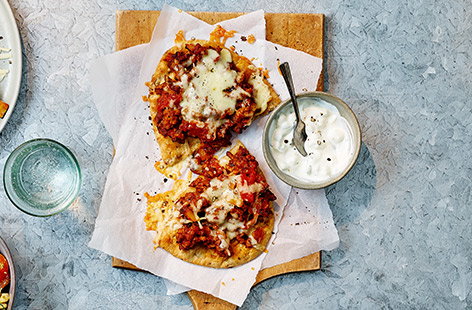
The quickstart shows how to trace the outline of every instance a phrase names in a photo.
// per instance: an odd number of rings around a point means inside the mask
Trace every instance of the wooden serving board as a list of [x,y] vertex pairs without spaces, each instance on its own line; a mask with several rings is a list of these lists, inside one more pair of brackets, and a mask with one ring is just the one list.
[[[317,57],[324,59],[324,15],[320,14],[266,13],[266,39],[275,43],[300,50]],[[121,50],[136,45],[149,42],[155,25],[159,16],[160,11],[117,11],[116,28],[116,50]],[[269,268],[261,270],[258,274],[254,285],[274,276],[294,272],[319,270],[321,266],[321,253],[317,252],[307,256]],[[235,305],[217,298],[211,295],[194,290],[187,292],[196,310],[207,309],[236,309]],[[208,23],[212,24],[239,16],[245,13],[223,12],[190,12],[190,14]],[[139,270],[136,266],[112,257],[112,267]],[[322,72],[318,84],[317,90],[323,90],[324,77]]]
[[[266,39],[272,42],[300,50],[317,57],[324,59],[324,14],[277,13],[265,13],[266,25]],[[149,42],[151,38],[153,30],[160,13],[159,11],[117,11],[116,26],[116,51],[121,50],[132,46]],[[227,12],[188,12],[192,15],[208,23],[213,24],[242,15],[245,13]],[[323,71],[318,82],[317,90],[323,91],[324,76]]]

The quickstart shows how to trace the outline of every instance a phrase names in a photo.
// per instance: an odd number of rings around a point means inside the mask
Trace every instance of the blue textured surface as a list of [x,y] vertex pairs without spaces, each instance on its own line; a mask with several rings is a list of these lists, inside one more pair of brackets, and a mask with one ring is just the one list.
[[[470,1],[362,1],[322,0],[308,4],[303,0],[221,1],[196,1],[177,1],[169,3],[186,10],[249,11],[261,9],[272,12],[306,12],[326,14],[326,64],[327,70],[326,89],[344,99],[358,115],[364,134],[364,143],[358,163],[348,177],[326,190],[342,243],[337,250],[324,254],[323,270],[319,272],[284,275],[257,285],[248,298],[242,309],[299,308],[395,308],[460,309],[472,307],[472,283],[471,166],[469,156],[472,141],[471,88],[472,70],[470,52],[472,46]],[[116,9],[160,9],[162,2],[132,0],[128,1],[106,0],[98,4],[91,1],[11,0],[24,44],[25,73],[20,96],[14,115],[0,136],[0,164],[2,168],[8,154],[23,141],[37,137],[55,138],[71,147],[80,159],[84,175],[84,182],[80,204],[70,211],[48,219],[32,218],[17,211],[6,198],[3,187],[0,188],[0,233],[10,247],[16,262],[19,277],[16,304],[18,309],[129,309],[192,308],[186,295],[168,297],[161,279],[145,273],[111,269],[109,257],[87,247],[111,158],[112,144],[95,112],[87,82],[87,65],[90,59],[113,51]]]

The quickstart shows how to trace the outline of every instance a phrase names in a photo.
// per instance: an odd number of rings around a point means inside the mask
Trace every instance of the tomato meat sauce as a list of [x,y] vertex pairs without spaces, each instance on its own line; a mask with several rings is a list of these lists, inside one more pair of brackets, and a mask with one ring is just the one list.
[[248,94],[244,97],[238,99],[234,110],[228,109],[222,112],[214,112],[218,115],[212,117],[221,120],[214,126],[208,126],[213,120],[203,116],[195,120],[183,119],[181,103],[183,99],[184,89],[182,85],[182,78],[185,74],[188,83],[192,78],[190,72],[202,59],[211,48],[220,54],[222,48],[217,46],[208,47],[197,43],[186,43],[184,48],[172,53],[167,53],[163,59],[170,71],[162,82],[158,83],[154,82],[147,83],[149,90],[147,100],[154,95],[158,95],[155,115],[152,121],[161,135],[171,138],[173,142],[184,143],[187,137],[199,138],[202,143],[200,149],[204,148],[208,149],[208,144],[218,144],[220,148],[228,145],[231,137],[231,132],[240,133],[250,125],[257,109],[257,105],[253,97],[254,87],[249,82],[251,71],[240,72],[232,60],[229,65],[230,69],[236,71],[238,75],[235,87],[223,91],[230,92],[239,86]]
[[[223,167],[216,157],[212,156],[204,161],[194,172],[199,175],[189,186],[195,190],[185,194],[175,203],[180,209],[181,216],[189,221],[177,231],[177,242],[181,250],[187,250],[199,246],[217,251],[221,256],[231,256],[231,246],[238,243],[250,248],[254,246],[253,241],[260,243],[264,237],[264,229],[255,225],[263,223],[274,213],[270,202],[276,199],[275,195],[271,192],[255,158],[249,153],[247,149],[241,146],[234,154],[230,152],[225,153],[229,158],[229,162]],[[220,247],[222,240],[216,236],[215,231],[222,232],[219,226],[209,222],[205,218],[205,211],[213,204],[201,195],[211,186],[212,179],[224,180],[232,176],[239,176],[242,188],[246,189],[252,186],[259,190],[251,191],[238,191],[236,187],[230,188],[237,192],[242,201],[241,205],[234,205],[225,216],[225,220],[236,219],[243,224],[236,237],[231,240],[229,251]]]

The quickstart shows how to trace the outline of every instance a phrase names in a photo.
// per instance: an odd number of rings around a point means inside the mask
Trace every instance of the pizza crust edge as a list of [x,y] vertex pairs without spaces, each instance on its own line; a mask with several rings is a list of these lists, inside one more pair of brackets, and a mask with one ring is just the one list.
[[257,245],[251,248],[247,248],[245,245],[239,244],[232,247],[233,252],[231,257],[225,257],[218,255],[216,251],[212,249],[208,249],[200,246],[187,250],[180,250],[176,240],[176,233],[169,228],[167,228],[163,231],[159,246],[174,256],[187,262],[190,263],[207,267],[218,268],[224,269],[242,265],[256,258],[264,252],[271,237],[274,226],[275,217],[273,213],[272,213],[271,217],[262,222],[256,224],[250,231],[260,228],[264,229],[264,236],[261,242]]

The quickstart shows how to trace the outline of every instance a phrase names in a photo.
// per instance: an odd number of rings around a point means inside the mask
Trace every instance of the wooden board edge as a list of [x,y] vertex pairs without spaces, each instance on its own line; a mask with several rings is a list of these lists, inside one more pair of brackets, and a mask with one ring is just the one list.
[[321,252],[315,252],[315,253],[284,263],[275,266],[260,270],[256,278],[256,283],[255,281],[254,286],[272,277],[288,273],[298,272],[305,271],[315,271],[321,269]]
[[[259,272],[256,278],[256,282],[254,283],[253,287],[266,280],[273,277],[294,272],[303,272],[321,270],[321,251],[288,262],[264,269]],[[233,304],[206,293],[195,290],[187,291],[187,293],[193,305],[195,310],[208,310],[212,309],[225,310],[233,310],[237,308],[237,306]]]
[[[319,51],[320,55],[312,55],[321,58],[323,61],[322,71],[318,80],[317,89],[319,91],[324,91],[325,71],[325,34],[325,15],[321,13],[265,13],[266,23],[268,17],[280,15],[278,14],[297,16],[301,17],[306,16],[316,16],[321,19],[321,30],[322,34],[321,39],[321,48]],[[228,19],[237,17],[247,13],[245,12],[216,12],[194,11],[189,11],[188,13],[198,18],[202,18],[202,15],[208,22],[211,14],[217,13],[217,17],[213,19],[212,23],[216,23]],[[150,10],[116,10],[116,24],[115,29],[121,29],[121,19],[128,14],[157,14],[156,19],[161,12],[157,10],[154,11]],[[115,50],[117,51],[126,48],[126,45],[121,45],[122,40],[120,31],[116,31],[115,36]]]
[[[281,271],[284,271],[284,273],[296,272],[309,270],[314,271],[321,269],[322,256],[320,251],[294,260],[261,270],[257,275],[255,285],[265,280],[277,275],[282,274]],[[112,257],[111,263],[112,267],[117,268],[127,269],[139,271],[143,271],[134,265],[118,258]]]
[[121,36],[122,35],[120,31],[118,31],[120,28],[120,22],[123,15],[123,14],[127,14],[125,10],[118,10],[116,11],[115,24],[115,45],[114,50],[117,51],[121,50],[122,48],[117,44],[122,41]]
[[[276,276],[296,272],[316,271],[321,269],[322,253],[321,251],[291,261],[261,270],[256,277],[256,280],[253,287],[266,280]],[[218,298],[212,295],[195,290],[187,291],[187,293],[193,305],[195,310],[208,310],[212,309],[225,310],[233,310],[237,308],[237,306],[231,303]],[[112,257],[112,266],[116,268],[128,269],[136,271],[143,271],[132,264],[125,261]]]
[[[321,49],[317,49],[315,54],[308,52],[312,55],[324,59],[325,54],[324,51],[324,47],[325,39],[324,41],[325,15],[322,13],[271,13],[265,12],[264,15],[267,23],[269,19],[271,19],[277,16],[287,16],[298,17],[302,19],[306,17],[315,17],[320,19],[321,35]],[[136,15],[136,18],[143,14],[148,14],[157,20],[160,13],[160,10],[116,10],[116,28],[115,38],[116,50],[120,50],[127,47],[125,46],[120,46],[121,38],[121,34],[119,30],[122,29],[121,24],[121,19],[129,15]],[[228,19],[235,18],[251,12],[219,12],[197,11],[189,11],[188,13],[193,16],[211,24],[223,21]],[[270,35],[268,32],[267,38],[270,42]],[[145,22],[145,20],[138,20],[138,24],[141,22]],[[278,44],[284,45],[283,43],[279,42]],[[304,50],[298,49],[302,51]]]
[[325,71],[326,66],[326,62],[325,43],[325,15],[320,13],[321,17],[322,30],[321,45],[321,51],[322,67],[318,81],[317,90],[320,91],[324,91],[325,74],[326,70]]
[[229,302],[223,300],[212,295],[195,290],[187,291],[187,294],[195,310],[233,310],[237,309],[237,306]]
[[140,271],[144,271],[134,265],[123,260],[119,259],[115,257],[112,257],[111,263],[112,267],[117,268],[127,269],[131,270]]

